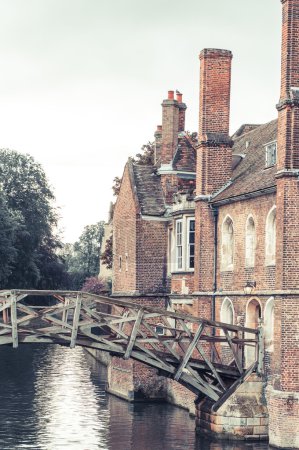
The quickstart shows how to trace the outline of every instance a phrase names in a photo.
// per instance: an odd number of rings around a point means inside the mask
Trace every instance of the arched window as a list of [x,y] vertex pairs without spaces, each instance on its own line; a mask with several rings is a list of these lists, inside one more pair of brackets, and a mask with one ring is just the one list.
[[[259,324],[259,320],[261,317],[261,305],[258,299],[250,299],[247,305],[246,312],[246,319],[245,326],[249,328],[257,328]],[[257,357],[255,347],[245,346],[245,351],[246,367],[248,367],[255,361]],[[245,333],[245,338],[252,339],[252,334],[250,333]]]
[[264,330],[265,344],[266,350],[270,352],[273,351],[273,347],[274,325],[274,297],[270,297],[267,301],[265,306],[264,317]]
[[234,309],[233,305],[231,301],[227,296],[223,301],[220,312],[220,321],[229,324],[234,324]]
[[268,265],[275,265],[276,245],[276,207],[274,206],[270,211],[268,214],[266,221],[265,245],[265,264]]
[[255,263],[256,238],[255,224],[252,216],[249,216],[246,223],[245,245],[245,266],[248,267],[254,267]]
[[234,241],[234,235],[233,222],[231,218],[227,216],[223,223],[222,228],[222,248],[221,246],[222,253],[222,257],[221,262],[222,270],[232,270],[233,268]]

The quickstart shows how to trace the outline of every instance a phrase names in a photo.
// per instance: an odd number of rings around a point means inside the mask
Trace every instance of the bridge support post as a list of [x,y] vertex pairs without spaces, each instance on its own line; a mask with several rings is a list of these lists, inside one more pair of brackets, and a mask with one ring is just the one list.
[[196,405],[197,410],[196,415],[196,432],[201,435],[205,434],[218,439],[243,440],[266,440],[268,437],[268,412],[264,392],[264,383],[260,377],[253,373],[244,383],[240,385],[237,389],[223,404],[216,412],[213,412],[213,406],[212,402],[206,399]]
[[78,295],[76,300],[76,304],[74,313],[73,322],[73,326],[72,330],[71,339],[70,348],[74,348],[76,343],[79,322],[80,316],[82,299],[81,295]]
[[17,309],[16,305],[17,301],[17,298],[14,292],[11,297],[11,316],[12,336],[12,340],[13,348],[17,348],[18,346],[18,339],[17,320]]
[[264,333],[263,320],[259,318],[258,333],[257,337],[258,339],[258,348],[257,353],[258,351],[257,358],[258,365],[257,368],[257,374],[262,375],[264,371]]

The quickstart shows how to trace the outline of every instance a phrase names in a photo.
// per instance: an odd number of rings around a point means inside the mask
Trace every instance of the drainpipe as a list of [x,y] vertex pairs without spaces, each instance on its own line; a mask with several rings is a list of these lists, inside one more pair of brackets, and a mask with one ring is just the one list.
[[214,253],[213,274],[213,285],[212,306],[212,319],[214,322],[216,317],[215,308],[215,300],[216,296],[215,294],[217,290],[217,256],[218,236],[217,232],[218,220],[218,216],[219,212],[217,207],[213,206],[212,207],[213,218],[214,228]]
[[[214,228],[214,249],[213,254],[214,252],[213,271],[213,285],[212,304],[211,318],[214,322],[216,318],[216,304],[215,306],[216,300],[216,296],[215,294],[217,290],[217,251],[218,237],[217,230],[218,220],[218,216],[219,212],[217,207],[213,206],[210,208],[212,209]],[[211,357],[212,363],[215,359],[215,355],[214,348],[213,347],[211,353]],[[213,326],[212,331],[212,336],[215,336],[216,332],[215,328]]]

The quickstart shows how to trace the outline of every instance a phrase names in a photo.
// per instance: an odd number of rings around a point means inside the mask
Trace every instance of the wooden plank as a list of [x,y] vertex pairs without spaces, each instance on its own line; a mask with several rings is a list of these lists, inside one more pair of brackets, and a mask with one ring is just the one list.
[[167,364],[163,361],[159,359],[150,357],[141,352],[134,350],[133,350],[131,354],[132,358],[140,361],[153,367],[155,367],[171,374],[173,374],[175,370],[173,366]]
[[14,293],[11,297],[11,316],[12,334],[12,338],[13,348],[17,348],[18,346],[18,338],[17,319],[17,307],[16,296]]
[[8,308],[10,308],[11,304],[11,299],[7,300],[0,306],[0,312],[1,312],[7,309]]
[[[169,339],[166,341],[163,339],[160,339],[160,336],[155,332],[151,325],[145,322],[144,321],[144,326],[150,331],[158,342],[159,343],[161,342],[171,353],[179,362],[180,360],[180,356],[172,347],[169,343],[168,343],[170,339]],[[150,338],[148,340],[151,344],[151,340]],[[162,335],[161,337],[162,338]]]
[[233,354],[235,362],[240,373],[241,374],[244,372],[241,361],[240,362],[238,353],[235,348],[231,338],[227,329],[223,329],[231,350]]
[[61,327],[62,328],[67,328],[71,330],[72,330],[72,325],[68,324],[67,324],[61,320],[54,317],[48,314],[47,314],[42,317],[42,320],[50,322],[55,324],[59,324]]
[[258,335],[257,354],[257,364],[258,362],[257,369],[257,373],[259,374],[263,374],[264,370],[264,329],[262,321],[262,319],[260,319],[260,322],[258,328],[259,333]]
[[[66,325],[63,326],[66,327],[67,323],[68,325],[68,315],[70,303],[70,298],[68,297],[64,297],[64,307],[62,309],[62,323],[63,321]],[[59,298],[61,298],[60,296]]]
[[230,396],[236,391],[237,387],[243,383],[250,374],[256,370],[257,364],[257,362],[255,362],[233,383],[219,399],[212,407],[212,411],[215,412],[219,409]]
[[[54,290],[50,291],[34,290],[15,290],[15,293],[19,294],[36,295],[45,295],[43,296],[52,295],[64,296],[66,295],[75,297],[79,294],[81,294],[84,300],[92,300],[96,303],[101,304],[107,304],[122,307],[134,308],[137,312],[141,307],[140,305],[125,301],[124,299],[101,296],[94,294],[84,293],[77,291],[64,291]],[[165,317],[175,318],[175,319],[179,318],[197,324],[203,323],[208,326],[217,327],[223,329],[224,327],[229,331],[236,331],[240,330],[257,335],[258,331],[255,329],[234,325],[230,325],[220,322],[213,321],[205,319],[197,318],[189,314],[184,314],[186,313],[168,311],[161,308],[156,308],[148,306],[143,306],[143,309],[147,312],[152,312],[155,314],[160,314]]]
[[[225,391],[226,387],[222,379],[215,368],[212,363],[208,358],[205,353],[203,348],[202,347],[199,342],[196,345],[197,351],[198,349],[199,353],[207,365],[210,369],[212,373],[222,388],[223,390],[224,388]],[[182,324],[184,328],[191,338],[191,336],[192,335],[189,329],[184,322]]]
[[31,316],[38,317],[39,314],[36,312],[30,307],[26,305],[24,305],[19,303],[18,305],[18,309],[21,311],[26,313]]
[[79,321],[80,317],[81,307],[82,299],[81,295],[78,295],[77,297],[74,315],[73,318],[73,324],[72,328],[71,339],[70,348],[74,348],[75,347],[78,330]]
[[[189,364],[186,366],[187,372],[185,373],[189,373],[188,372],[201,384],[209,391],[211,391],[215,392],[220,395],[223,393],[223,390],[219,388],[219,386],[214,385],[210,384],[206,378],[205,379],[204,375],[199,375],[199,373],[192,369],[192,368]],[[212,383],[214,381],[216,380],[213,378],[211,378]]]
[[175,380],[178,381],[183,371],[183,370],[187,364],[200,337],[204,329],[205,325],[202,323],[198,328],[191,343],[190,344],[179,367],[174,377]]
[[210,398],[215,401],[217,401],[219,399],[219,395],[211,389],[210,390],[210,386],[205,386],[198,382],[193,378],[189,375],[187,373],[183,372],[181,376],[180,382],[182,380],[195,387],[198,391],[203,393],[206,396]]

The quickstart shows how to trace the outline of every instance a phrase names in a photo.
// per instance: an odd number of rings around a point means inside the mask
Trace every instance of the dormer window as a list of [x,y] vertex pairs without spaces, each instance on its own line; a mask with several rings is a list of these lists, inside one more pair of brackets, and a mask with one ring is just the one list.
[[265,166],[266,168],[274,166],[276,164],[277,152],[277,142],[275,141],[273,142],[271,142],[265,145]]

